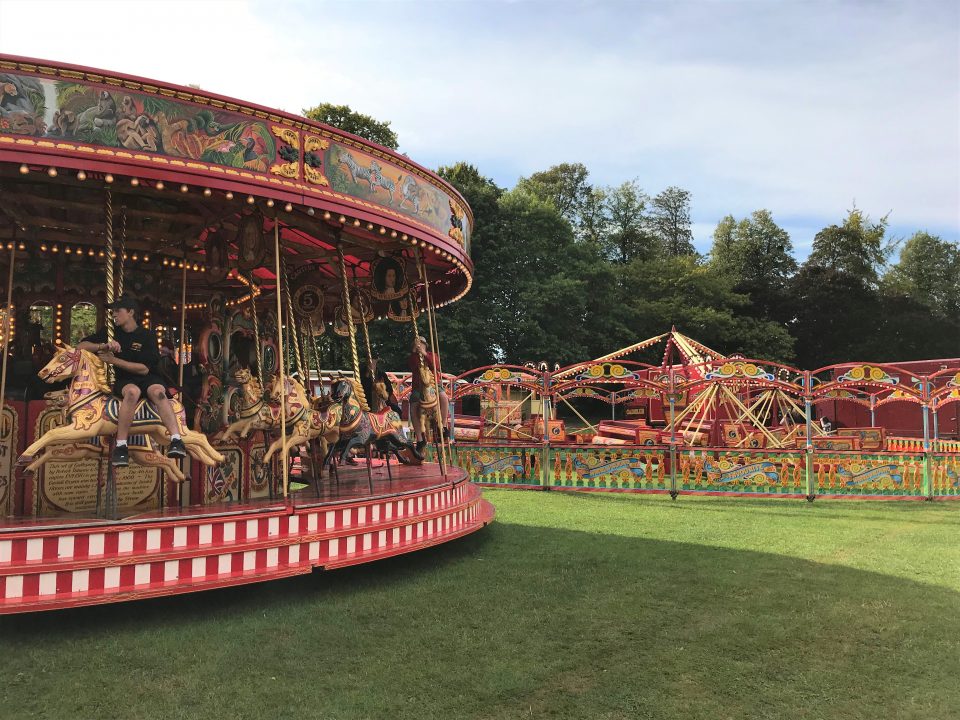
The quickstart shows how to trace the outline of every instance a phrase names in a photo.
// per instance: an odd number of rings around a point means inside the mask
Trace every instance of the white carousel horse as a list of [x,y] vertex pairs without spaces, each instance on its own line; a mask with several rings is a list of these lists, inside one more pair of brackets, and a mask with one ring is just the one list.
[[[48,431],[28,447],[20,457],[19,462],[32,462],[40,452],[48,447],[84,441],[100,436],[115,435],[117,427],[117,415],[121,400],[112,396],[107,382],[106,365],[93,353],[62,344],[47,365],[37,373],[40,378],[48,383],[72,378],[66,395],[65,424]],[[171,401],[181,437],[188,452],[205,465],[212,466],[224,460],[223,456],[211,446],[204,435],[187,428],[182,404],[175,399]],[[146,400],[140,400],[130,429],[136,434],[148,435],[157,443],[163,445],[169,443],[169,436],[156,410]]]

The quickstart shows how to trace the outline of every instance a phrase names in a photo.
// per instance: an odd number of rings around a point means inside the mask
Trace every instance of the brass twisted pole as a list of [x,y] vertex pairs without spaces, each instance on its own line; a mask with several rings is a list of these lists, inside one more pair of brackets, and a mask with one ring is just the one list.
[[[0,371],[0,436],[2,436],[2,430],[4,422],[5,404],[5,397],[9,351],[10,333],[12,326],[12,296],[14,276],[15,256],[17,244],[17,225],[14,223],[10,253],[6,304],[3,314],[5,321],[3,325],[3,348],[2,371]],[[8,493],[8,505],[12,500],[12,493]],[[2,508],[4,512],[8,512],[9,506]]]
[[359,365],[355,327],[353,322],[345,259],[342,244],[338,243],[337,248],[340,269],[341,283],[341,304],[346,317],[350,341],[354,378],[356,379],[355,388],[357,398],[362,410],[369,411],[369,406],[366,399],[360,379]]
[[[296,364],[298,372],[304,373],[304,364],[299,341],[297,335],[297,326],[295,320],[295,316],[293,312],[292,299],[290,291],[289,282],[284,282],[284,293],[286,302],[289,332],[292,339],[293,349],[293,359]],[[285,279],[289,278],[286,261],[285,257],[281,257],[281,267]]]
[[[111,305],[115,298],[114,291],[114,264],[115,258],[114,249],[112,191],[108,184],[105,189],[105,223],[106,249],[106,289],[105,296],[107,305]],[[108,316],[105,323],[108,343],[114,341],[115,337],[114,324]],[[112,386],[114,381],[114,368],[113,364],[107,364],[108,383]]]
[[[429,282],[424,261],[419,249],[415,248],[421,280],[424,284],[425,300],[427,312],[428,328],[431,345],[431,351],[436,359],[436,366],[434,370],[434,377],[438,392],[443,393],[442,374],[442,365],[439,352],[435,321],[429,288]],[[439,417],[441,454],[443,459],[443,466],[446,467],[447,461],[447,445],[445,435],[446,426],[442,414],[442,407],[438,396],[438,403],[437,412]]]
[[[274,217],[275,270],[276,274],[276,305],[278,344],[278,364],[281,387],[280,414],[281,438],[286,438],[286,401],[283,333],[281,289],[281,271],[279,225],[278,219]],[[281,442],[281,462],[283,482],[283,496],[287,499],[289,491],[289,480],[288,451],[286,442]]]
[[257,354],[257,374],[262,394],[264,391],[264,383],[262,363],[263,352],[261,345],[258,320],[255,299],[256,294],[254,284],[254,276],[252,270],[249,275],[250,301],[253,328],[255,339],[255,346]]
[[178,363],[179,367],[178,376],[178,384],[181,389],[181,402],[183,399],[183,391],[182,393],[184,368],[186,361],[186,298],[187,274],[186,249],[184,246],[184,265],[181,280],[182,285],[181,290],[181,306],[179,336],[179,352]]
[[117,280],[116,295],[121,298],[124,293],[124,282],[125,260],[126,254],[125,247],[127,232],[127,224],[126,207],[124,204],[121,208],[121,230],[118,255],[119,265],[119,271],[117,274]]
[[310,343],[311,349],[312,349],[314,362],[318,373],[318,383],[320,384],[321,394],[323,396],[323,382],[321,374],[322,368],[320,353],[315,338],[314,328],[312,315],[308,317],[308,324]]

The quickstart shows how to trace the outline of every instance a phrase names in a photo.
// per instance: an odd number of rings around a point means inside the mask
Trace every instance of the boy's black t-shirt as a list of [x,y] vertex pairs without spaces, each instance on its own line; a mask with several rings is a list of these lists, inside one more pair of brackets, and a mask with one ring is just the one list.
[[[141,326],[137,326],[133,331],[127,332],[118,327],[115,328],[114,339],[121,345],[121,350],[115,356],[128,362],[141,363],[146,366],[150,374],[157,374],[156,367],[160,357],[156,337],[153,333]],[[83,339],[82,342],[103,343],[107,342],[106,328],[101,328],[99,331]],[[122,379],[142,380],[143,376],[133,374],[125,371],[118,367],[115,372],[118,382]]]

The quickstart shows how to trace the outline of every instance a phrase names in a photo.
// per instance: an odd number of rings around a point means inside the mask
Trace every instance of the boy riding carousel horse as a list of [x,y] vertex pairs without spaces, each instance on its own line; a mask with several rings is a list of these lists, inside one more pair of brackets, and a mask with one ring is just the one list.
[[115,467],[126,467],[129,461],[127,441],[138,403],[141,398],[146,398],[154,406],[171,438],[167,456],[173,458],[186,458],[186,450],[179,433],[176,417],[163,380],[154,370],[160,358],[156,337],[150,331],[138,325],[139,303],[129,296],[123,296],[107,306],[111,310],[115,327],[115,340],[108,341],[106,327],[83,339],[77,348],[96,353],[103,362],[114,366],[116,375],[113,390],[115,396],[122,398],[117,414],[116,446],[111,461]]

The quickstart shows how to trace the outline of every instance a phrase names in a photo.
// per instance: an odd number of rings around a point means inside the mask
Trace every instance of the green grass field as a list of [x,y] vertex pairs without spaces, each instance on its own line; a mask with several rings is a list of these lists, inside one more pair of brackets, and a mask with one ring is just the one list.
[[496,524],[450,545],[362,567],[242,588],[119,605],[0,619],[0,718],[407,718],[447,720],[453,718],[732,718],[957,718],[960,710],[960,504],[796,501],[500,491],[485,493],[499,510]]

